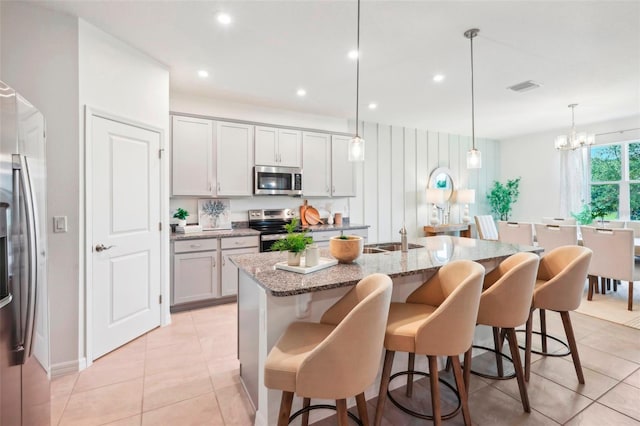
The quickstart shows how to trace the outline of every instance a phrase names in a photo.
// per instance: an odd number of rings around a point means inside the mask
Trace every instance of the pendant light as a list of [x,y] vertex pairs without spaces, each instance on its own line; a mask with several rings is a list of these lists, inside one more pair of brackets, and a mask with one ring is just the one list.
[[470,29],[464,32],[464,36],[470,40],[471,54],[471,104],[472,144],[472,149],[467,152],[467,169],[478,169],[482,167],[481,153],[475,146],[475,133],[474,100],[474,78],[473,55],[473,38],[475,38],[479,32],[479,29]]
[[569,134],[556,137],[554,146],[558,150],[574,150],[581,147],[593,145],[595,141],[595,135],[584,132],[577,132],[575,127],[574,108],[579,104],[571,104],[567,106],[572,110],[572,125]]
[[360,32],[360,0],[358,0],[357,5],[357,47],[356,70],[356,113],[355,132],[355,136],[350,140],[348,152],[348,160],[351,162],[360,162],[364,161],[365,147],[365,141],[359,135],[358,129],[359,127],[359,68],[360,52],[359,48]]

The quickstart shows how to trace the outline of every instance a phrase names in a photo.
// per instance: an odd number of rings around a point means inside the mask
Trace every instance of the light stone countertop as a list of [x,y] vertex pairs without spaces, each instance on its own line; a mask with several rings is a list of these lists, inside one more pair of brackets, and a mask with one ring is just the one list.
[[[502,260],[520,251],[541,252],[541,248],[537,247],[523,246],[483,240],[448,236],[422,237],[412,242],[426,247],[411,249],[406,253],[399,251],[361,255],[353,264],[341,264],[309,274],[301,274],[275,269],[275,263],[286,260],[287,252],[268,252],[256,254],[231,256],[231,261],[273,296],[288,296],[353,285],[366,276],[375,273],[389,274],[390,278],[419,274],[426,271],[435,270],[452,260],[467,259],[481,262],[486,261]],[[330,257],[328,249],[321,249],[321,257]]]

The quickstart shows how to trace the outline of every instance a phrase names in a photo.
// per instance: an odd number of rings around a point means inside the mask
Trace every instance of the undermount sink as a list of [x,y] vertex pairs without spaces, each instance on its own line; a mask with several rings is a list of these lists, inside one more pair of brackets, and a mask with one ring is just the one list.
[[[363,251],[364,254],[382,253],[386,252],[395,251],[401,251],[401,242],[391,242],[389,243],[382,243],[365,245]],[[408,249],[413,249],[422,248],[425,246],[421,245],[412,243],[408,243]]]

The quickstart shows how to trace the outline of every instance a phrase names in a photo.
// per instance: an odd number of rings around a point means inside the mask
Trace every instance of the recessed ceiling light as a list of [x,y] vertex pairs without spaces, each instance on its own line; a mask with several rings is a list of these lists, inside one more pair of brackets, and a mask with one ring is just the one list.
[[445,78],[446,77],[442,74],[437,74],[433,76],[433,81],[436,82],[442,82]]
[[199,70],[198,72],[198,76],[201,78],[207,78],[209,75],[208,71],[204,70]]
[[352,50],[348,52],[348,57],[353,60],[356,60],[358,57],[358,51],[356,50]]
[[374,110],[372,109],[376,109],[378,105],[376,104],[378,103],[372,102],[370,104],[369,102],[368,108]]
[[232,21],[232,19],[230,15],[226,13],[222,12],[221,12],[217,14],[217,20],[220,24],[225,25],[229,25]]
[[297,90],[296,94],[300,97],[302,97],[306,95],[306,90],[301,88]]

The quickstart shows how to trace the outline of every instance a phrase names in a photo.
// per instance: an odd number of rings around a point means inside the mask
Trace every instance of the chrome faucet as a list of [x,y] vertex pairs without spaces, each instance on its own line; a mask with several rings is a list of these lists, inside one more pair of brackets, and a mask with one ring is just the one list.
[[405,228],[404,224],[399,232],[401,236],[401,251],[404,252],[408,252],[407,232],[406,227]]

